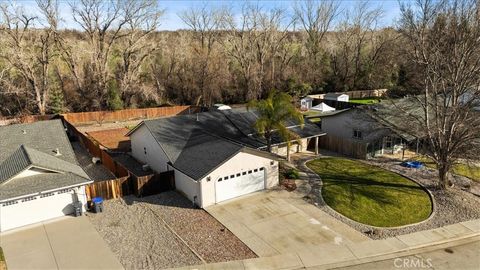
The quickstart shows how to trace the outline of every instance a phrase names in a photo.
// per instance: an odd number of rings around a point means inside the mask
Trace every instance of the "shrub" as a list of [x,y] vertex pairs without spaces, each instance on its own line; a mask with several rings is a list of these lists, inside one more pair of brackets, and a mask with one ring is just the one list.
[[288,170],[285,174],[285,177],[289,179],[299,179],[299,174],[298,170],[294,169],[292,169]]

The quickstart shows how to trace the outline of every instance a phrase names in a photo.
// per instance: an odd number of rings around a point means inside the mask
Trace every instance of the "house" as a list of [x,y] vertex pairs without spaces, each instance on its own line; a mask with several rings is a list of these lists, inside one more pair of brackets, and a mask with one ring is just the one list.
[[[262,150],[266,150],[266,141],[258,135],[252,127],[257,117],[253,111],[236,110],[212,111],[189,115],[184,115],[144,121],[128,133],[131,139],[133,157],[143,164],[147,164],[156,172],[174,171],[176,188],[198,206],[203,208],[223,201],[278,185],[278,162],[276,156]],[[303,129],[297,124],[289,122],[288,128],[299,135],[300,141],[291,147],[292,151],[305,151],[309,141],[325,134],[318,127],[307,121]],[[273,136],[272,140],[274,153],[286,153],[286,143],[277,136]]]
[[349,142],[354,142],[364,144],[366,148],[366,154],[365,158],[385,154],[393,154],[398,153],[404,149],[406,144],[416,141],[415,137],[400,131],[396,129],[394,123],[380,118],[369,112],[369,108],[365,107],[357,107],[353,108],[340,110],[325,113],[319,116],[321,119],[321,124],[322,130],[326,132],[328,136]]
[[50,120],[27,124],[19,124],[0,127],[0,232],[70,214],[74,212],[73,203],[80,203],[84,209],[86,202],[85,185],[92,182],[77,162],[73,149],[66,134],[61,120]]
[[321,112],[326,112],[335,111],[335,108],[331,107],[323,102],[317,105],[312,107],[311,110],[313,110]]
[[309,97],[311,96],[306,96],[300,100],[300,109],[305,111],[310,109],[311,107],[312,109],[312,103],[314,99],[315,98]]
[[348,102],[349,100],[349,96],[347,94],[337,93],[328,93],[324,95],[324,99],[327,100],[337,101]]

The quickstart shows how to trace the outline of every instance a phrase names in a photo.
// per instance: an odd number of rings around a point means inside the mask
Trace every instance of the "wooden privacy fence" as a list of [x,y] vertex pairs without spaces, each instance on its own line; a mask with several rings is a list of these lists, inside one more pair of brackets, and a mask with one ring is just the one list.
[[108,122],[123,121],[141,119],[154,118],[181,114],[185,114],[197,112],[200,108],[193,106],[187,105],[185,106],[159,107],[157,108],[133,109],[129,109],[114,111],[104,111],[86,112],[70,113],[62,114],[62,117],[67,121],[74,124],[90,123],[94,122],[99,123]]
[[86,192],[88,201],[95,197],[101,197],[106,200],[110,199],[114,199],[133,194],[137,196],[147,196],[174,189],[174,172],[170,171],[158,174],[154,174],[143,176],[137,176],[131,172],[125,167],[113,159],[108,153],[95,143],[88,137],[78,130],[70,123],[64,119],[69,135],[76,138],[92,155],[100,159],[103,165],[119,178],[108,180],[95,182],[86,186]]
[[330,135],[320,136],[319,143],[319,147],[324,149],[342,154],[347,156],[356,158],[361,159],[367,159],[367,144],[351,140]]
[[53,119],[56,115],[25,115],[27,116],[17,117],[0,117],[0,126],[21,123],[31,123],[39,121],[49,120]]
[[132,190],[130,178],[129,176],[125,176],[120,178],[98,182],[92,183],[86,186],[86,193],[88,202],[95,197],[101,197],[106,200],[119,198],[128,195],[132,194]]
[[143,176],[139,177],[132,175],[133,186],[135,191],[136,196],[140,197],[157,194],[166,191],[175,189],[174,171],[168,171],[162,173]]
[[[340,93],[348,95],[350,99],[368,98],[375,97],[381,97],[385,96],[388,90],[389,89],[374,89],[372,90],[359,90],[355,91],[339,92],[334,92],[336,93]],[[309,95],[310,97],[320,99],[324,99],[325,94],[312,94],[314,95]]]

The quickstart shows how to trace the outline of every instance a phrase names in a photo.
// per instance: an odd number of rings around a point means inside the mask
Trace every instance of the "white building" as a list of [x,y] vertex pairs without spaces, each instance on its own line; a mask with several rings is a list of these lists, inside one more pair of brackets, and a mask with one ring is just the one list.
[[328,93],[324,95],[324,99],[327,100],[340,101],[344,102],[348,102],[349,100],[349,96],[347,94],[337,93]]
[[331,107],[323,102],[311,108],[311,110],[319,111],[320,112],[328,112],[335,111],[335,108]]
[[[244,111],[229,110],[205,112],[193,115],[185,115],[144,121],[127,134],[131,137],[132,154],[138,161],[149,166],[157,172],[175,171],[175,188],[182,193],[198,206],[203,208],[223,201],[278,185],[278,162],[276,156],[261,150],[266,147],[264,140],[254,132],[252,125],[256,118],[254,113]],[[291,122],[290,130],[298,133],[302,139],[300,144],[296,144],[291,147],[292,151],[306,151],[308,141],[324,134],[314,125],[308,122],[303,129]],[[274,137],[272,150],[278,153],[286,152],[286,142],[281,141],[278,137]]]
[[85,185],[92,182],[77,162],[75,155],[60,120],[38,122],[30,124],[22,124],[0,127],[0,231],[4,231],[66,215],[72,214],[74,210],[73,203],[79,204],[84,211],[86,203]]
[[300,100],[300,106],[301,110],[310,110],[308,109],[312,108],[312,103],[314,99],[312,97],[308,96],[305,97]]

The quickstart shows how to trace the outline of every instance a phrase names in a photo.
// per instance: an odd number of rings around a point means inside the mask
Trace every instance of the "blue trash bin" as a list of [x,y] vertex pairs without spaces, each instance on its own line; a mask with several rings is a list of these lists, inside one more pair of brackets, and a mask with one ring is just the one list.
[[92,199],[93,208],[93,212],[95,213],[99,213],[103,212],[103,198],[101,197],[96,197]]

